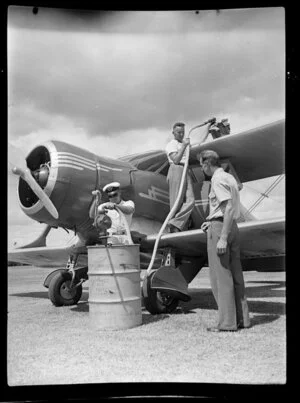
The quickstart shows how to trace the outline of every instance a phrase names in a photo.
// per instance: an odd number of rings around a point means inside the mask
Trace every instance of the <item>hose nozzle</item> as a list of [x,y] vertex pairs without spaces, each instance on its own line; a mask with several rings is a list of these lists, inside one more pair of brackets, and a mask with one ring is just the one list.
[[205,123],[207,124],[212,123],[212,124],[216,123],[216,118],[214,117],[210,119]]

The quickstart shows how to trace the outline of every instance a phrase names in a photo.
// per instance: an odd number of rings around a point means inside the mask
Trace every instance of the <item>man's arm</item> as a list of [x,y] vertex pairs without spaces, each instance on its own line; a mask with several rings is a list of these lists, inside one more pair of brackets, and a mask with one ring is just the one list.
[[181,148],[176,152],[173,152],[169,154],[170,157],[174,163],[175,164],[179,164],[182,158],[186,148],[190,143],[190,139],[188,138],[187,138],[183,140]]
[[126,201],[122,202],[124,203],[116,204],[116,207],[120,209],[124,214],[133,214],[135,209],[135,205],[134,205],[133,201],[130,200]]
[[111,202],[105,202],[107,203],[103,203],[98,206],[98,213],[104,214],[107,210],[111,210],[114,209],[115,204]]
[[91,205],[89,212],[89,217],[94,219],[95,217],[95,211],[96,203],[96,199],[94,199]]
[[220,208],[224,215],[223,222],[223,224],[221,233],[220,238],[217,244],[217,252],[218,254],[222,254],[226,253],[228,235],[231,229],[233,221],[234,211],[231,199],[223,201],[220,205]]
[[200,144],[204,143],[206,140],[209,134],[210,134],[209,131],[211,128],[215,123],[215,120],[214,122],[210,122],[206,127],[206,133]]

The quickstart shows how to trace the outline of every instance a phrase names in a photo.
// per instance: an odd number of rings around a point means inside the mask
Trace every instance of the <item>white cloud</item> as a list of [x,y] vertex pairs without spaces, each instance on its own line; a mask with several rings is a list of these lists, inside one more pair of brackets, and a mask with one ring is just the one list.
[[[276,217],[281,217],[285,216],[285,177],[276,176],[273,177],[245,183],[243,188],[240,193],[241,202],[247,209],[251,209],[256,205],[252,213],[257,219],[264,219]],[[262,197],[276,182],[278,184],[268,193],[267,197]],[[259,201],[259,204],[255,204]]]
[[[8,23],[8,142],[26,154],[39,143],[54,139],[71,143],[100,155],[114,157],[156,149],[163,149],[170,138],[172,125],[176,121],[185,121],[187,130],[211,117],[229,118],[232,134],[247,130],[285,117],[285,53],[284,8],[274,8],[232,10],[189,12],[86,12],[49,9],[40,8],[37,16],[32,15],[31,8],[9,7]],[[12,202],[8,219],[24,221],[25,214],[14,213],[19,207]],[[264,214],[272,211],[272,207],[262,203],[257,210]],[[200,129],[191,136],[192,143],[200,139],[204,129]],[[244,191],[246,204],[254,202],[256,196]],[[284,196],[275,193],[275,199],[284,200]],[[264,186],[258,183],[258,189],[263,192]],[[277,211],[282,207],[273,207]]]
[[100,24],[85,25],[90,29],[67,30],[68,24],[72,27],[72,14],[65,16],[66,28],[62,24],[62,15],[51,23],[56,30],[42,29],[44,25],[39,24],[39,31],[28,29],[18,29],[17,25],[8,26],[9,101],[13,109],[9,121],[10,136],[14,137],[49,127],[51,121],[61,115],[72,121],[76,127],[82,127],[87,134],[96,136],[104,132],[111,135],[130,130],[145,130],[154,127],[165,130],[175,118],[192,123],[223,112],[247,115],[254,120],[259,120],[259,116],[281,114],[284,109],[284,32],[278,21],[284,21],[277,9],[262,10],[226,11],[218,15],[214,12],[205,12],[195,19],[195,15],[187,12],[146,13],[116,13],[102,19]]

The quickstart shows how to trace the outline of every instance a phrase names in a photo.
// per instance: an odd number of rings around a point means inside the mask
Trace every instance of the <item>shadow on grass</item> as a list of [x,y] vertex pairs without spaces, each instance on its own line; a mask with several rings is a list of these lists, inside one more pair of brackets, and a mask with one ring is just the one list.
[[[257,298],[270,297],[274,298],[275,297],[284,298],[286,294],[285,289],[283,290],[281,289],[286,287],[285,281],[248,281],[246,284],[246,293],[248,298]],[[266,285],[258,286],[251,286],[250,288],[249,284],[264,284]]]
[[[281,302],[262,300],[265,298],[285,298],[285,292],[285,281],[250,281],[246,283],[246,295],[248,299],[249,309],[250,313],[256,313],[260,314],[252,318],[253,326],[271,322],[279,318],[280,316],[285,314],[285,303]],[[192,300],[188,302],[180,302],[179,308],[173,314],[193,314],[195,309],[208,309],[217,310],[217,306],[210,288],[192,288],[188,290]],[[75,312],[89,312],[88,298],[89,294],[87,288],[83,292],[81,299],[77,305],[70,309]],[[10,296],[25,297],[41,299],[49,299],[47,290],[42,292],[34,292],[10,294]],[[143,309],[143,323],[147,324],[168,318],[170,315],[152,315]],[[257,283],[259,285],[250,286]],[[260,298],[260,300],[255,300],[255,298]]]
[[[154,315],[151,314],[143,308],[142,309],[142,325],[145,325],[163,320],[168,318],[169,316],[168,314],[164,314]],[[76,312],[89,312],[89,305],[87,301],[85,302],[81,301],[75,306],[71,308],[71,311]]]
[[85,301],[84,301],[81,299],[76,306],[72,306],[70,310],[74,312],[89,312],[89,305],[87,300]]
[[[9,294],[9,296],[24,297],[42,299],[49,299],[48,292],[49,291],[44,291],[40,292],[35,292],[21,293]],[[84,291],[83,292],[81,299],[87,301],[88,299],[88,292]]]
[[251,318],[251,326],[264,325],[262,324],[270,323],[278,319],[279,319],[280,315],[273,315],[269,314],[271,315],[256,315],[252,317]]
[[[246,295],[248,299],[248,304],[250,313],[254,313],[265,314],[252,317],[251,321],[253,326],[271,322],[279,318],[280,316],[285,314],[285,302],[278,302],[263,300],[252,300],[256,298],[272,298],[285,297],[285,290],[277,290],[276,288],[285,288],[285,281],[254,281],[250,283],[254,283],[261,284],[261,286],[246,287]],[[189,288],[189,293],[192,299],[188,302],[180,302],[181,311],[174,312],[178,314],[192,314],[194,309],[212,309],[217,310],[217,305],[213,296],[211,289],[205,288],[206,289]]]
[[169,314],[165,314],[153,315],[146,311],[145,311],[143,312],[142,313],[142,324],[145,325],[156,322],[164,320],[168,318],[169,318],[170,315]]
[[24,297],[34,298],[43,299],[48,299],[48,291],[43,291],[45,292],[33,292],[23,293],[9,294],[9,296]]
[[182,312],[179,311],[175,313],[194,313],[193,310],[198,308],[203,309],[210,309],[217,310],[217,305],[210,289],[200,289],[193,288],[189,289],[189,295],[191,296],[191,300],[187,302],[180,301],[180,307],[182,308]]

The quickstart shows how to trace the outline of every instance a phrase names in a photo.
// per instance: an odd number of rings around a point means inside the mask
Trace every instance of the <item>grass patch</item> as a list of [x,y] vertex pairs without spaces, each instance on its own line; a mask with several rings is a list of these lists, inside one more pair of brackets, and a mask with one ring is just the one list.
[[[30,268],[22,268],[16,273],[9,272],[9,285],[8,344],[7,348],[8,380],[10,385],[31,385],[116,382],[190,382],[244,384],[264,384],[285,383],[286,371],[285,296],[281,294],[284,286],[284,275],[276,273],[268,283],[263,283],[264,273],[245,273],[247,291],[249,302],[252,327],[233,333],[208,333],[206,327],[216,324],[217,316],[216,306],[210,290],[207,271],[200,272],[190,285],[192,300],[187,303],[182,303],[174,314],[152,316],[143,309],[143,324],[135,328],[117,331],[99,330],[92,329],[89,319],[88,302],[88,287],[85,283],[83,298],[77,306],[56,308],[50,303],[42,283],[46,273]],[[28,278],[32,279],[32,283],[25,282]],[[276,289],[282,289],[279,295]]]

